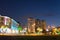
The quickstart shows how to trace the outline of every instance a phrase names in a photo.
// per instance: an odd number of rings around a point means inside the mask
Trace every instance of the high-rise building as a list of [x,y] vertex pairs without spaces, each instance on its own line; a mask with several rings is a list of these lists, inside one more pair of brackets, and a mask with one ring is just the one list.
[[37,29],[38,27],[43,29],[44,31],[46,28],[46,21],[44,20],[36,19],[35,22],[36,26],[35,24],[35,30],[37,33]]
[[42,23],[43,33],[46,33],[46,21],[44,20],[42,20]]
[[42,28],[45,29],[46,27],[46,21],[44,20],[42,20]]
[[35,22],[36,26],[35,24],[35,32],[39,32],[37,30],[38,26],[40,28],[42,28],[42,23],[40,19],[36,19]]
[[28,32],[31,32],[29,33],[33,32],[33,33],[37,32],[37,28],[41,28],[45,30],[46,26],[46,21],[45,20],[35,19],[30,17],[29,19],[28,17]]
[[34,33],[35,31],[35,19],[31,17],[29,18],[28,19],[28,32],[30,33]]

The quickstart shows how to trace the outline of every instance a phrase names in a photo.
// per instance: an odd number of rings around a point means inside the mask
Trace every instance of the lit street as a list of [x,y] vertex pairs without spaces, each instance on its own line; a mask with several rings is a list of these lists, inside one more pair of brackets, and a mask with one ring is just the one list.
[[0,39],[3,40],[1,39],[12,40],[21,40],[19,39],[26,40],[32,40],[30,39],[37,40],[35,39],[39,40],[37,39],[42,40],[59,40],[60,36],[54,36],[56,35],[52,36],[53,35],[50,36],[46,35],[48,36],[44,35],[40,36],[42,35],[32,35],[34,34],[27,35],[29,34],[25,35],[23,35],[17,34],[19,35],[15,34],[0,34]]
[[40,34],[11,34],[3,33],[5,34],[0,33],[1,36],[43,36],[43,34],[38,35]]

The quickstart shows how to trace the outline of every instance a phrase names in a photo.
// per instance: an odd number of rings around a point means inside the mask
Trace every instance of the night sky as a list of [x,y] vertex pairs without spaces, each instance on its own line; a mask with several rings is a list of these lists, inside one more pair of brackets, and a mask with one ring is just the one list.
[[48,26],[49,25],[54,25],[59,26],[60,24],[60,1],[58,0],[0,0],[0,15],[3,15],[8,16],[12,18],[17,21],[21,22],[22,24],[26,24],[27,21],[26,21],[28,17],[32,17],[37,19],[41,19],[42,21],[42,19],[46,20]]

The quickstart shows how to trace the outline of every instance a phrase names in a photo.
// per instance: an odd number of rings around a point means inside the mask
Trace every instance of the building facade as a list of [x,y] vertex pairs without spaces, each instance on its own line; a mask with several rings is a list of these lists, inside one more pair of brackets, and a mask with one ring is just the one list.
[[18,23],[16,21],[9,17],[5,16],[0,16],[0,29],[1,27],[2,26],[10,28],[14,27],[18,27]]
[[46,21],[44,20],[42,20],[42,23],[43,33],[46,33]]
[[35,19],[30,17],[29,19],[28,17],[28,33],[35,33]]
[[2,26],[6,26],[10,27],[11,25],[11,18],[10,18],[6,16],[0,16],[0,28]]
[[42,28],[44,31],[46,27],[46,21],[44,20],[36,19],[32,18],[28,18],[28,32],[33,33],[38,32],[37,28]]

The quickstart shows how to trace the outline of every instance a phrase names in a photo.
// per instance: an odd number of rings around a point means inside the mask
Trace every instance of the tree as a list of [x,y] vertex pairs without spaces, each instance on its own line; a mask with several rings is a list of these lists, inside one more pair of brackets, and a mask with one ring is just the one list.
[[21,30],[22,32],[22,27],[20,26],[18,26],[18,27],[19,34]]

